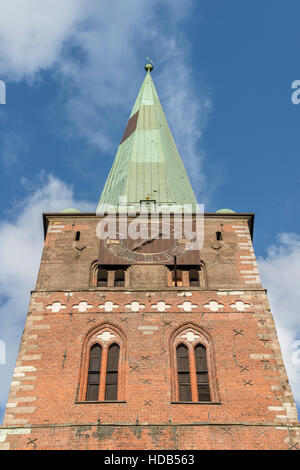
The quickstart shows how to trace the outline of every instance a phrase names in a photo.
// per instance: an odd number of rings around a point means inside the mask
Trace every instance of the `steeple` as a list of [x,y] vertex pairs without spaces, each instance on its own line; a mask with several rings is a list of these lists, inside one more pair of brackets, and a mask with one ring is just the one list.
[[100,198],[98,208],[106,203],[118,207],[120,197],[125,195],[128,205],[133,205],[146,200],[151,200],[161,204],[176,204],[181,206],[185,204],[191,204],[195,207],[196,199],[164,114],[151,75],[154,66],[149,62],[145,67],[147,72],[139,93],[135,102],[113,164]]

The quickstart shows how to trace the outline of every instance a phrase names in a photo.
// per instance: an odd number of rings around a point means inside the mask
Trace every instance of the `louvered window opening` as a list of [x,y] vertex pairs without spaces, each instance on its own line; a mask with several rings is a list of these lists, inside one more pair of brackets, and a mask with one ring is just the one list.
[[[95,344],[90,351],[86,396],[86,401],[117,401],[118,397],[118,382],[119,364],[120,348],[116,343],[110,346],[107,352],[106,365],[105,363],[105,355],[103,352],[102,348],[99,344]],[[105,393],[104,390],[104,386],[100,392],[100,377],[102,368],[103,369],[105,380]],[[104,397],[99,395],[104,394]],[[104,372],[106,366],[106,373]]]
[[124,287],[125,285],[125,270],[123,269],[119,269],[115,271],[114,286],[117,287]]
[[118,373],[119,353],[120,349],[117,344],[114,344],[109,347],[107,361],[106,383],[105,394],[105,400],[110,401],[117,400],[118,384]]
[[100,371],[101,365],[102,349],[100,345],[96,344],[91,348],[90,353],[89,365],[88,376],[88,382],[87,386],[86,401],[97,401],[98,399],[100,379]]
[[98,271],[98,278],[97,283],[98,287],[106,287],[108,283],[108,271],[107,269],[99,268]]
[[195,269],[191,269],[190,271],[189,269],[189,285],[192,287],[199,287],[200,285],[199,271]]
[[177,363],[178,379],[179,397],[179,401],[191,401],[191,387],[190,376],[189,355],[188,348],[184,345],[179,345],[176,350],[177,354]]
[[[177,286],[183,286],[182,271],[181,269],[176,269],[176,274]],[[172,286],[174,286],[176,285],[175,280],[175,269],[173,269],[172,272]]]
[[208,374],[207,362],[206,351],[205,347],[199,344],[194,348],[196,368],[197,381],[198,401],[210,401],[210,392]]
[[[192,402],[191,374],[190,367],[190,360],[188,347],[181,343],[176,349],[178,384],[178,388],[179,402]],[[207,360],[206,349],[203,345],[197,344],[192,353],[195,355],[196,374],[197,392],[193,395],[198,397],[198,402],[206,402],[211,401],[208,375]]]

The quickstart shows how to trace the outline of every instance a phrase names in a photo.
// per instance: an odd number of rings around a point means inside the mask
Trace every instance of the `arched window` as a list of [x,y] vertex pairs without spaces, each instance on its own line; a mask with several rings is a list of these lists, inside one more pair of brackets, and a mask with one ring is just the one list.
[[125,394],[125,390],[124,386],[126,365],[125,354],[125,338],[123,332],[113,325],[106,323],[100,327],[94,327],[88,334],[83,345],[82,359],[80,371],[80,379],[77,398],[78,402],[91,402],[120,401],[124,400]]
[[[210,394],[208,378],[208,374],[206,354],[206,349],[202,344],[198,344],[193,348],[188,348],[185,344],[180,344],[176,349],[178,383],[178,397],[180,402],[197,401],[210,401]],[[196,367],[192,367],[194,363]]]
[[210,393],[208,375],[207,361],[206,352],[206,348],[201,344],[197,344],[194,349],[196,369],[197,383],[198,401],[210,401]]
[[[95,344],[90,351],[89,365],[87,385],[86,396],[86,401],[116,401],[118,397],[118,380],[119,358],[120,347],[116,344],[111,345],[108,349],[104,350],[104,354],[102,354],[102,348],[99,344]],[[105,373],[101,373],[102,370]]]
[[190,373],[189,354],[188,349],[185,345],[181,344],[176,348],[177,364],[178,383],[179,395],[179,401],[191,401],[191,390]]
[[216,233],[216,238],[218,241],[222,240],[222,232],[218,231]]
[[208,332],[197,326],[192,324],[187,324],[175,331],[170,340],[172,387],[172,401],[176,403],[194,402],[198,403],[205,402],[218,402],[218,396],[216,375],[214,361],[214,350],[213,343]]
[[118,378],[118,373],[119,355],[120,347],[116,344],[114,344],[109,347],[108,351],[107,362],[106,381],[105,396],[105,400],[111,401],[112,400],[117,400]]
[[88,375],[88,379],[86,397],[86,401],[97,401],[98,399],[100,379],[100,372],[101,364],[102,348],[98,343],[92,346],[90,353],[89,366]]

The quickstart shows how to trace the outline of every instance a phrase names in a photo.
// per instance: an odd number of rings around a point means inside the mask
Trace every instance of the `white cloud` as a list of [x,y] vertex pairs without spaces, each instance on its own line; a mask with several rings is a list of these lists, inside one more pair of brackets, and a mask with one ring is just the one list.
[[[154,80],[158,83],[158,90],[184,161],[195,188],[205,191],[203,167],[204,152],[198,146],[205,126],[209,103],[205,92],[197,90],[193,75],[188,43],[184,37],[183,19],[192,14],[193,1],[175,2],[171,0],[115,0],[111,2],[100,0],[30,0],[11,0],[1,5],[0,32],[0,69],[4,75],[16,80],[38,78],[41,70],[50,70],[60,81],[68,125],[61,130],[66,135],[72,134],[81,136],[105,152],[114,153],[116,149],[116,141],[112,142],[116,117],[120,117],[124,127],[143,77],[144,56],[148,55],[155,60]],[[199,73],[197,73],[197,87],[199,87]],[[120,129],[120,139],[124,129]]]
[[1,73],[15,80],[30,78],[39,71],[52,66],[61,52],[64,43],[70,36],[77,21],[81,20],[83,13],[83,2],[79,0],[30,0],[11,0],[7,2],[1,2],[0,28],[0,67]]
[[22,331],[26,317],[28,307],[30,292],[34,288],[42,250],[43,242],[42,211],[57,212],[69,207],[75,207],[82,211],[95,210],[89,203],[74,200],[73,190],[57,178],[50,176],[14,209],[15,216],[12,221],[1,221],[0,227],[0,340],[5,341],[7,365],[0,365],[0,408],[5,406],[12,373],[15,362]]
[[300,344],[295,341],[300,340],[300,236],[292,233],[283,233],[278,236],[276,244],[272,245],[269,249],[266,257],[258,260],[261,275],[264,287],[268,289],[269,298],[273,315],[276,323],[279,339],[284,360],[295,399],[300,405],[300,361],[298,361]]

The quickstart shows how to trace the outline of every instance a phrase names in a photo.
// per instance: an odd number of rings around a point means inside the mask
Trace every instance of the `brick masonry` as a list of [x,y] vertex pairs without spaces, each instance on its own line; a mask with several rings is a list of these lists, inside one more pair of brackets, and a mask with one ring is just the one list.
[[[162,274],[162,266],[151,266],[151,277],[147,266],[132,266],[127,288],[99,288],[90,286],[91,265],[98,257],[99,241],[96,236],[97,218],[92,214],[46,216],[49,223],[36,288],[32,296],[12,382],[3,425],[0,429],[0,449],[272,449],[300,449],[300,436],[296,408],[284,366],[274,323],[265,290],[261,286],[249,229],[249,215],[222,216],[207,216],[205,220],[205,243],[200,255],[206,270],[207,286],[198,288],[167,287],[167,277]],[[86,357],[85,346],[91,335],[107,331],[122,337],[119,402],[84,403]],[[176,381],[174,375],[174,337],[188,332],[206,339],[209,344],[209,375],[213,402],[184,404],[176,402]],[[222,241],[216,241],[216,232],[222,229]],[[74,242],[76,230],[81,232],[80,241]]]

